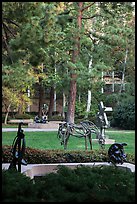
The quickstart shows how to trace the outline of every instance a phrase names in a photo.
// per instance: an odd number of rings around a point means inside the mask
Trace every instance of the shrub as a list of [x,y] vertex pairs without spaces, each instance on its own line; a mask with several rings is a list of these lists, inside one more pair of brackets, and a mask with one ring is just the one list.
[[17,114],[19,113],[15,114],[15,119],[31,119],[33,117],[30,115],[25,113],[23,114]]
[[64,120],[62,116],[56,115],[54,115],[49,118],[47,119],[50,121],[63,121]]
[[[73,151],[55,150],[39,150],[27,147],[26,150],[24,158],[27,162],[31,164],[35,164],[40,163],[38,164],[47,163],[73,163],[92,162],[105,162],[109,161],[108,154],[107,150],[101,150],[81,151]],[[2,161],[3,163],[7,163],[11,162],[12,158],[11,150],[11,146],[8,146],[6,145],[2,147]],[[135,163],[135,156],[131,154],[127,154],[127,162],[134,163]]]
[[44,189],[38,193],[39,197],[43,200],[50,202],[135,202],[135,174],[129,171],[119,169],[112,166],[106,167],[108,166],[92,167],[92,168],[85,166],[79,166],[75,169],[70,169],[64,166],[59,166],[57,173],[53,173],[47,174],[43,177],[38,178],[40,179],[35,179],[36,183],[40,188],[38,189]]
[[85,114],[86,104],[81,102],[76,102],[75,109],[75,117],[76,119],[80,119],[84,118]]
[[78,166],[74,169],[70,169],[64,166],[59,166],[56,173],[49,173],[44,176],[40,177],[34,177],[34,182],[28,177],[14,170],[2,170],[2,202],[72,202],[131,202],[135,202],[135,173],[125,170],[121,169],[111,166],[102,166],[94,167],[82,166]]
[[20,173],[16,171],[11,169],[12,170],[2,170],[2,202],[32,202],[37,201],[36,198],[36,190],[34,185],[33,184],[31,179]]
[[92,107],[89,113],[88,113],[84,110],[86,110],[86,105],[85,101],[82,103],[83,102],[79,103],[77,101],[75,109],[75,123],[80,123],[83,119],[84,121],[86,117],[86,119],[91,121],[95,123],[96,123],[97,119],[96,116],[98,111],[98,107],[97,104],[92,104]]
[[121,103],[116,107],[114,108],[113,117],[113,121],[112,119],[111,123],[113,127],[118,127],[123,129],[134,130],[135,128],[135,102],[133,101],[126,101]]

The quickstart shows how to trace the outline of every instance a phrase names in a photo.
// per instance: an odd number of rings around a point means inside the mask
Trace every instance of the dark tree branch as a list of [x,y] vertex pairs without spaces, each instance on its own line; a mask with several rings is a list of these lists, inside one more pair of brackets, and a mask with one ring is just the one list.
[[7,32],[5,31],[5,27],[3,25],[2,23],[2,25],[5,36],[3,36],[3,38],[6,48],[9,58],[12,64],[13,64],[13,62],[10,52],[7,41]]
[[96,14],[90,17],[82,17],[82,19],[85,19],[83,20],[87,19],[91,19],[98,16],[102,16],[98,14]]
[[18,28],[19,26],[19,25],[13,21],[9,19],[4,17],[3,20],[5,20],[9,23],[16,25]]
[[93,44],[97,43],[95,42],[98,41],[98,37],[97,39],[92,38],[89,32],[84,34],[87,36],[92,40]]
[[15,37],[14,33],[13,33],[5,23],[3,23],[3,27],[5,27],[12,35],[13,36]]
[[81,13],[82,12],[90,7],[96,3],[94,2],[85,7],[81,9]]

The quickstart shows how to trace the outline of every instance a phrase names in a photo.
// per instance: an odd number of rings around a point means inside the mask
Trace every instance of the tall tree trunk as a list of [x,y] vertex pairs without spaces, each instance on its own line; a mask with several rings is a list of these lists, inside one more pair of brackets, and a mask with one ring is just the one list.
[[[29,99],[30,97],[30,89],[28,87],[27,91],[27,95]],[[27,112],[30,112],[30,103],[27,107]]]
[[62,116],[65,120],[66,118],[65,112],[66,104],[66,97],[64,91],[63,92],[63,100],[62,105],[63,103],[62,110]]
[[[70,76],[71,78],[70,82],[69,99],[68,103],[67,118],[67,122],[74,123],[75,109],[76,96],[77,86],[77,81],[76,83],[77,77],[76,70],[72,69],[71,68],[71,72]],[[75,44],[74,49],[72,55],[72,62],[75,63],[76,63],[77,59],[79,55],[80,49],[80,34],[78,33],[75,39]],[[78,2],[79,10],[78,9],[77,25],[78,29],[80,30],[82,23],[82,12],[83,2]]]
[[124,64],[123,72],[122,73],[122,77],[120,89],[120,92],[125,91],[125,83],[124,85],[125,72],[127,60],[128,49],[126,49],[125,59]]
[[85,118],[88,118],[88,115],[90,111],[91,103],[91,90],[88,90],[88,94],[87,105],[86,114]]
[[67,122],[74,123],[75,108],[76,96],[76,81],[77,75],[72,74],[71,77],[70,89],[69,96],[68,108],[67,113]]
[[6,126],[7,122],[9,113],[11,105],[10,103],[6,109],[6,113],[4,123]]
[[41,82],[43,81],[41,80],[43,79],[39,78],[39,103],[38,114],[40,118],[42,115],[43,99],[44,93],[44,89]]
[[[56,96],[57,98],[56,91],[56,83],[54,86],[54,100],[53,111],[56,112]],[[55,66],[55,77],[56,75],[56,71],[57,73],[56,67],[56,63]]]
[[54,86],[54,100],[53,111],[56,112],[56,96],[57,98],[56,91],[56,86]]
[[52,116],[52,114],[54,106],[54,87],[51,87],[50,92],[50,101],[48,113],[48,118],[51,118]]
[[[87,106],[85,118],[88,118],[88,115],[90,111],[91,107],[91,90],[88,90],[88,93]],[[91,59],[90,58],[88,69],[89,67],[89,72],[91,75],[92,67],[92,56]]]

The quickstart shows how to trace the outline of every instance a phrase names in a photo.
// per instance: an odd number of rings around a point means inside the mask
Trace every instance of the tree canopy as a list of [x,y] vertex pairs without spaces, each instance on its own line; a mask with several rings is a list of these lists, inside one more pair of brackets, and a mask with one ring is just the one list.
[[[134,32],[135,26],[134,11],[134,7],[131,2],[2,2],[2,75],[3,97],[3,102],[11,102],[18,107],[24,100],[24,107],[29,103],[26,93],[29,88],[33,94],[34,84],[38,84],[41,93],[40,96],[39,111],[43,105],[42,96],[43,90],[55,87],[60,93],[60,90],[66,94],[68,98],[67,120],[74,123],[75,111],[75,104],[79,93],[83,95],[87,90],[91,89],[96,102],[100,96],[96,96],[101,86],[100,79],[101,75],[101,71],[108,70],[115,70],[122,71],[125,64],[125,54],[128,49],[128,59],[126,63],[125,75],[126,79],[129,83],[133,82],[135,68],[134,61]],[[17,100],[10,100],[9,94],[11,91],[14,95]],[[89,71],[89,63],[92,57],[93,62],[91,71]]]

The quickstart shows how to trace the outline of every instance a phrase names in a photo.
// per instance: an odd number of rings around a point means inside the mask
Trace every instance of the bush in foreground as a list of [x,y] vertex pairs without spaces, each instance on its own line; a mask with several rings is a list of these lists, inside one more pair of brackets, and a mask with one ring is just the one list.
[[36,196],[35,192],[36,193],[35,187],[33,184],[31,179],[20,173],[16,171],[11,169],[12,170],[2,170],[2,202],[34,202],[37,200]]
[[35,178],[35,184],[30,179],[21,174],[15,171],[12,175],[8,170],[3,172],[2,188],[3,202],[135,202],[135,174],[125,169],[121,169],[111,166],[105,166],[95,167],[79,166],[75,169],[70,169],[64,166],[59,166],[57,173],[51,173],[47,174],[43,177]]

